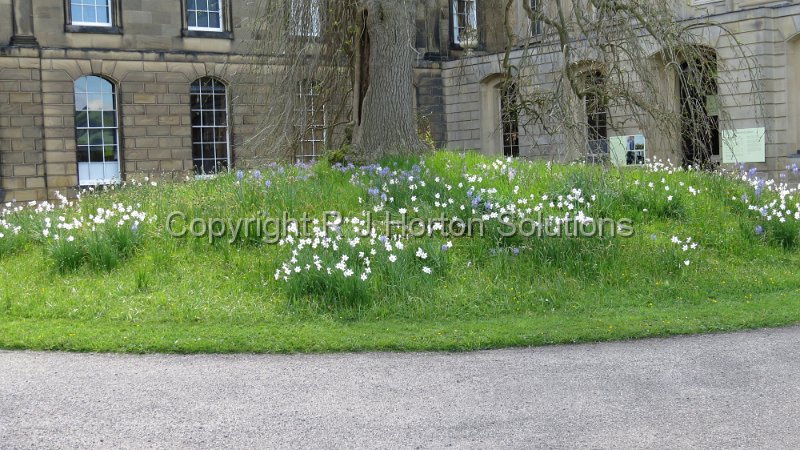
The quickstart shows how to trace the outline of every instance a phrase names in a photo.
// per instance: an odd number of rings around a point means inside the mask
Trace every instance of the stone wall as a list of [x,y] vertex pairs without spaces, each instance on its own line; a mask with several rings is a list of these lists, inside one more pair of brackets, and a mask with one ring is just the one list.
[[[260,88],[238,79],[246,57],[244,24],[248,18],[247,2],[239,0],[229,4],[226,30],[218,36],[194,35],[186,31],[180,3],[151,0],[125,0],[123,7],[119,32],[76,32],[67,26],[63,0],[35,0],[17,5],[9,0],[0,0],[0,20],[0,33],[10,45],[0,47],[0,201],[25,201],[50,197],[57,191],[72,195],[78,184],[75,127],[74,81],[85,75],[101,76],[114,83],[118,102],[121,171],[124,179],[140,174],[172,178],[184,177],[192,172],[192,151],[190,101],[190,84],[198,78],[213,76],[228,86],[229,114],[233,163],[245,166],[260,156],[257,148],[239,145],[253,135],[264,112],[258,97],[252,94]],[[26,7],[32,14],[36,40],[28,47],[14,44],[11,7]]]
[[[767,131],[767,163],[753,165],[776,176],[790,162],[789,155],[796,154],[800,144],[800,75],[800,4],[748,1],[743,2],[721,1],[695,7],[685,6],[678,13],[686,18],[709,13],[709,20],[722,24],[743,44],[745,52],[756,60],[760,71],[759,84],[753,85],[739,55],[737,46],[717,28],[709,28],[698,33],[700,43],[715,49],[723,64],[720,89],[720,100],[731,118],[726,127],[739,128],[765,127]],[[478,55],[471,58],[442,63],[448,147],[460,149],[478,149],[488,154],[502,154],[496,138],[500,124],[493,112],[497,105],[489,87],[493,76],[502,72],[497,55]],[[521,134],[521,155],[527,157],[571,160],[582,156],[566,149],[561,136],[549,136],[540,129],[522,129]],[[544,90],[560,75],[556,72],[562,63],[558,49],[539,46],[536,51],[551,61],[536,68],[539,79],[532,81]],[[675,161],[680,159],[680,143],[654,139],[655,149],[647,155]],[[512,53],[516,63],[523,54],[522,49]],[[667,78],[665,83],[675,83]]]
[[10,200],[29,201],[43,198],[46,192],[43,129],[43,112],[40,76],[40,61],[34,49],[0,49],[0,200]]

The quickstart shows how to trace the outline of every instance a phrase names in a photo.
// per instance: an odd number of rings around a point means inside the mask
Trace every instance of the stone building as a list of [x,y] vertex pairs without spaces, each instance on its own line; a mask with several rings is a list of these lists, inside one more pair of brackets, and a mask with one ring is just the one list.
[[[265,109],[235,75],[247,61],[248,22],[252,1],[243,0],[0,0],[0,201],[45,199],[57,191],[70,193],[79,187],[119,181],[140,173],[181,176],[251,163],[261,157],[253,146],[241,145],[253,136]],[[502,96],[497,87],[501,78],[498,57],[505,44],[502,11],[504,0],[419,0],[415,68],[416,108],[427,120],[436,145],[453,149],[476,149],[488,155],[577,159],[582,155],[560,151],[558,140],[532,129],[517,129],[510,141],[501,121]],[[682,18],[706,17],[727,27],[759,61],[763,77],[763,114],[758,118],[750,104],[731,104],[730,114],[736,129],[764,127],[766,133],[765,161],[756,164],[761,170],[776,172],[792,161],[800,144],[800,6],[797,1],[731,0],[693,0],[676,3],[677,13]],[[681,143],[660,141],[646,130],[629,130],[629,134],[648,136],[647,156],[681,161]],[[513,26],[519,42],[536,46],[545,31],[517,9]],[[327,144],[323,126],[303,138],[298,157],[316,157]],[[712,29],[701,34],[705,44],[723,58],[729,57],[729,47]],[[614,139],[608,132],[594,136],[592,142]],[[545,9],[552,0],[525,0]],[[313,92],[300,92],[314,110]],[[520,58],[523,50],[515,50],[511,57]],[[558,52],[542,46],[541,52]],[[468,30],[477,29],[474,40]]]
[[231,83],[229,75],[245,62],[241,46],[247,36],[247,1],[199,0],[0,0],[0,79],[0,199],[24,201],[45,198],[57,191],[72,193],[76,187],[109,183],[137,173],[187,174],[197,169],[207,172],[255,156],[233,150],[252,133],[259,120],[259,106],[238,95],[243,86]]
[[[800,22],[800,2],[765,0],[689,0],[674,2],[676,17],[685,21],[703,21],[716,26],[697,29],[699,45],[706,46],[720,63],[719,86],[713,101],[726,111],[728,122],[718,130],[709,146],[716,149],[711,159],[724,163],[722,136],[731,136],[727,129],[737,130],[742,137],[749,131],[764,129],[761,137],[764,147],[761,157],[742,160],[775,177],[790,164],[800,163]],[[592,147],[608,149],[616,137],[586,111],[587,143],[585,148],[566,149],[562,141],[535,128],[515,127],[512,140],[502,120],[503,97],[499,89],[503,77],[498,53],[503,45],[497,15],[503,6],[494,0],[432,1],[440,11],[440,23],[435,26],[441,45],[419,51],[429,57],[445,55],[438,64],[442,94],[444,143],[451,149],[476,149],[486,154],[567,160],[579,159],[592,151]],[[518,47],[525,46],[552,62],[537,68],[537,79],[531,83],[546,87],[558,75],[563,62],[558,45],[552,45],[553,38],[542,24],[530,23],[517,1],[514,24]],[[679,164],[692,151],[679,141],[661,136],[653,127],[623,130],[623,134],[647,137],[647,150],[637,157],[668,159]],[[472,56],[465,56],[458,43],[459,26],[456,15],[466,9],[476,11],[460,18],[480,30],[477,47]],[[679,108],[680,96],[678,82],[665,68],[663,81],[666,101],[672,101]],[[742,52],[751,55],[760,71],[757,81],[741,71],[742,64],[737,59]],[[554,0],[523,0],[553,16],[556,14]],[[526,50],[519,48],[511,53],[512,62],[518,61]],[[737,137],[730,145],[736,151],[740,142]],[[738,41],[738,53],[734,51],[734,39]],[[419,42],[428,46],[433,39]],[[563,5],[571,4],[571,0],[561,0]],[[753,93],[757,84],[759,93]]]

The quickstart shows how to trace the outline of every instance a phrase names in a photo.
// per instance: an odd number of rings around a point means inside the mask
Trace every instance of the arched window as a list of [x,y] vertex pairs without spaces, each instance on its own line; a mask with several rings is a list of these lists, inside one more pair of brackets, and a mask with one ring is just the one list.
[[113,83],[99,76],[84,76],[74,82],[75,108],[75,121],[79,186],[89,186],[113,183],[120,181],[119,144],[119,137],[116,90]]
[[519,157],[519,126],[518,95],[517,87],[516,83],[512,81],[502,83],[499,87],[500,107],[500,118],[502,130],[503,152],[504,156],[509,157]]
[[199,174],[211,174],[226,170],[230,167],[230,138],[228,116],[228,107],[226,87],[221,81],[210,77],[205,77],[195,81],[191,85],[191,113],[193,164],[195,172]]
[[608,140],[608,108],[605,90],[605,80],[602,72],[598,70],[592,70],[584,74],[584,99],[587,122],[587,145],[589,154],[595,156],[607,155],[609,151]]
[[719,157],[720,151],[719,111],[718,96],[719,87],[717,79],[718,63],[716,51],[710,48],[697,46],[687,49],[684,61],[681,65],[679,75],[683,146],[683,165],[692,165],[700,167],[704,167],[711,163],[712,157]]
[[319,97],[319,84],[312,80],[303,80],[299,85],[299,95],[297,108],[299,139],[298,146],[295,158],[298,162],[309,162],[318,159],[324,151],[327,137],[325,108]]

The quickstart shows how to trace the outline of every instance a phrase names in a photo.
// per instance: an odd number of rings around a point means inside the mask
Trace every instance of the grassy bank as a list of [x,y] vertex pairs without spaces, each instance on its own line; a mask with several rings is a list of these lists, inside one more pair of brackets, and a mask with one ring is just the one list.
[[[442,152],[420,161],[391,160],[373,167],[265,167],[255,171],[181,183],[133,182],[109,192],[84,194],[79,201],[39,205],[8,205],[0,220],[0,347],[88,351],[169,352],[265,352],[375,350],[457,350],[633,338],[785,325],[800,322],[800,207],[796,191],[761,180],[749,172],[724,175],[674,169],[660,164],[621,172],[591,166],[499,161]],[[397,237],[399,226],[386,227],[387,212],[392,221],[414,225],[414,218],[432,227],[426,237]],[[279,233],[283,215],[317,221]],[[330,210],[338,212],[342,221],[328,225]],[[794,181],[794,169],[789,167],[785,181]],[[589,236],[571,237],[578,228]],[[473,223],[472,234],[459,227]]]

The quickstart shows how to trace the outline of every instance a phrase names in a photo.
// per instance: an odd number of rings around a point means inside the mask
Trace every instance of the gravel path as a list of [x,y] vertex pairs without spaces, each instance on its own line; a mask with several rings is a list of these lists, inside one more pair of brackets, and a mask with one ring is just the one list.
[[364,448],[510,447],[675,448],[695,447],[800,448],[800,326],[784,329],[666,339],[455,354],[387,354],[187,356],[162,355],[138,356],[23,352],[0,352],[0,448]]

